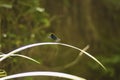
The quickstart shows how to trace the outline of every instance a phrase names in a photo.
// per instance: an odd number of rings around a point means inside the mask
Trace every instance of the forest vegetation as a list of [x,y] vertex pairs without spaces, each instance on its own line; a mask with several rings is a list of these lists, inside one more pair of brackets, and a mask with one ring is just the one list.
[[[17,53],[23,55],[28,56],[40,62],[40,64],[36,64],[36,63],[20,57],[10,57],[0,62],[0,71],[3,70],[9,75],[23,72],[34,71],[57,71],[66,73],[82,77],[88,80],[120,80],[120,24],[120,0],[0,0],[0,55],[3,53],[8,53],[20,47],[27,45],[36,43],[51,42],[56,42],[55,39],[58,38],[60,39],[60,43],[63,43],[75,46],[81,49],[85,48],[86,45],[89,45],[89,47],[86,51],[92,55],[102,63],[106,67],[107,71],[101,68],[100,65],[84,54],[80,58],[75,64],[71,66],[64,69],[63,66],[75,60],[78,55],[79,51],[72,48],[67,47],[59,45],[48,45],[33,47]],[[62,78],[50,77],[26,77],[24,78],[18,78],[14,80],[60,80]],[[52,32],[52,39],[49,37]],[[62,67],[59,69],[55,67]],[[67,79],[62,79],[63,80]]]

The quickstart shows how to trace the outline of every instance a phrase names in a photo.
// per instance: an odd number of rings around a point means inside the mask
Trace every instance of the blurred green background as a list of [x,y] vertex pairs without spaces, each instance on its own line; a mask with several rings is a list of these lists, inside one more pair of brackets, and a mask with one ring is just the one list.
[[[78,62],[78,63],[68,68],[62,70],[62,66],[63,66],[73,61],[78,55],[79,51],[77,51],[73,49],[61,46],[41,46],[32,48],[25,50],[20,53],[21,54],[32,57],[32,58],[36,59],[41,62],[41,64],[37,64],[28,60],[22,58],[16,57],[11,57],[7,59],[0,63],[0,68],[5,70],[9,74],[8,75],[17,73],[21,72],[30,71],[44,70],[51,71],[58,71],[67,73],[83,77],[89,80],[120,80],[120,24],[120,0],[0,0],[0,52],[7,53],[19,47],[30,44],[38,42],[48,42],[52,40],[48,38],[49,33],[53,33],[58,36],[61,40],[61,42],[76,46],[82,49],[83,48],[87,45],[88,45],[89,43],[90,47],[88,51],[91,55],[95,56],[101,63],[106,66],[107,70],[108,71],[105,71],[94,61],[87,56],[83,55]],[[17,80],[61,80],[61,79],[62,78],[44,77],[29,77],[31,78],[26,78],[14,79]],[[61,68],[60,70],[55,68],[57,67],[61,67]],[[67,79],[62,79],[62,80],[66,80]]]

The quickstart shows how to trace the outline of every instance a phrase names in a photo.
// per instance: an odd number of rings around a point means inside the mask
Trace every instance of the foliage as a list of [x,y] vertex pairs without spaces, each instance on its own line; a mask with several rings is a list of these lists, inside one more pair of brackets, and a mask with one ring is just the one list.
[[[1,56],[0,61],[0,62],[12,55],[13,57],[13,55],[16,56],[18,56],[14,54],[20,51],[25,50],[25,49],[37,46],[48,45],[60,45],[68,47],[81,51],[78,56],[80,56],[84,53],[85,54],[91,58],[95,61],[100,65],[102,66],[100,67],[104,67],[102,68],[106,70],[106,68],[94,57],[88,53],[81,49],[74,46],[62,43],[57,43],[53,42],[55,43],[51,42],[48,42],[44,43],[37,43],[24,46],[14,50],[10,52],[5,55]],[[10,79],[18,77],[33,76],[56,76],[60,77],[67,78],[75,80],[85,80],[85,79],[71,75],[62,73],[54,72],[27,72],[29,73],[25,72],[27,73],[23,73],[19,74],[21,73],[13,75],[4,77],[2,78],[0,78],[2,80],[6,79]],[[23,57],[38,63],[40,62],[38,62],[33,59],[26,56],[21,55],[21,57]],[[1,76],[3,75],[2,73]]]
[[9,45],[5,45],[8,43],[6,42],[10,42],[9,47],[10,48],[17,46],[23,45],[23,43],[26,44],[35,42],[44,40],[44,37],[42,37],[48,34],[45,31],[45,29],[49,28],[50,25],[49,16],[44,10],[46,9],[40,7],[40,1],[38,0],[19,0],[21,1],[17,0],[8,1],[4,0],[1,1],[0,2],[0,7],[1,5],[0,9],[1,23],[1,27],[2,31],[1,32],[1,40],[0,44],[2,47],[2,49],[4,49]]
[[[120,11],[120,0],[57,0],[23,0],[0,0],[0,51],[6,53],[7,53],[14,49],[14,48],[33,43],[50,41],[50,37],[49,39],[48,36],[50,32],[55,33],[55,35],[58,35],[62,42],[82,47],[88,44],[92,47],[89,51],[91,53],[103,63],[108,68],[108,72],[103,72],[99,70],[98,69],[99,66],[94,64],[94,63],[89,62],[90,61],[85,58],[86,59],[81,59],[79,60],[88,61],[88,62],[90,66],[91,67],[86,67],[87,63],[80,63],[80,62],[74,66],[64,71],[69,72],[71,72],[71,74],[82,75],[86,77],[84,78],[93,79],[95,75],[96,79],[93,80],[95,80],[99,79],[105,80],[103,79],[110,80],[118,80],[120,79],[119,74],[120,70],[119,67],[120,57],[119,55],[120,51],[119,46],[120,48],[120,37],[119,39],[120,33],[120,15],[119,17]],[[70,62],[74,60],[75,59],[77,55],[71,53],[76,53],[76,51],[69,49],[64,48],[66,47],[54,46],[56,47],[50,46],[48,47],[42,47],[43,52],[37,48],[30,49],[29,51],[21,52],[21,55],[24,54],[44,63],[48,66],[54,65],[55,62],[54,58],[56,58],[55,54],[57,53],[61,53],[62,54],[64,51],[64,55],[59,55],[57,57],[57,65],[65,64]],[[12,73],[16,72],[14,70],[18,70],[18,73],[26,68],[32,70],[34,69],[29,66],[29,67],[26,65],[30,65],[28,60],[26,64],[26,60],[25,58],[24,62],[20,60],[16,56],[14,59],[10,57],[11,58],[9,58],[5,60],[5,64],[0,64],[0,67],[5,68],[8,72]],[[42,69],[47,70],[52,69],[47,67],[47,68],[43,65],[42,64]],[[36,70],[37,69],[41,69],[41,66],[37,66]],[[9,67],[14,67],[14,69],[10,70],[9,71]],[[22,68],[21,64],[23,64],[25,68]],[[18,64],[18,66],[14,65]],[[81,66],[81,68],[77,67]],[[21,69],[18,68],[21,67]],[[36,56],[33,55],[35,54]]]

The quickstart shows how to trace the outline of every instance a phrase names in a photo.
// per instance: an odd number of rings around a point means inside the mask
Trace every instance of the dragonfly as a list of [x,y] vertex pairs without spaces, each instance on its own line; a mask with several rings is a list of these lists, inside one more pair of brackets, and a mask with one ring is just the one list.
[[49,35],[49,39],[50,38],[56,42],[60,42],[61,39],[57,37],[54,33],[52,33]]

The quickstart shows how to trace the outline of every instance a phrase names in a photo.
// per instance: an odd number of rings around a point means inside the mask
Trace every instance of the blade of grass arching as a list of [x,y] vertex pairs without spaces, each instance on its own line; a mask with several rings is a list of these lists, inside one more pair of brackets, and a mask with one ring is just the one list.
[[[53,67],[55,68],[51,69],[57,71],[62,70],[68,68],[76,64],[79,60],[83,53],[84,52],[80,52],[75,60],[65,65],[57,67]],[[86,51],[89,47],[89,45],[88,45],[83,49],[82,50]]]
[[86,79],[76,76],[69,74],[57,72],[41,71],[37,71],[35,72],[30,72],[20,73],[12,75],[11,75],[4,77],[0,78],[0,80],[5,80],[17,78],[23,77],[34,76],[48,76],[59,77],[73,80],[86,80]]
[[10,9],[8,8],[12,8],[12,5],[10,4],[0,4],[0,7],[6,8]]
[[[87,51],[87,48],[88,50],[90,46],[88,44],[86,47],[81,50],[86,51]],[[81,56],[82,56],[83,52],[80,52],[78,57]]]
[[25,58],[32,61],[37,63],[40,64],[40,62],[30,57],[23,55],[18,54],[14,54],[13,56],[17,56]]
[[6,55],[1,58],[0,57],[0,62],[7,58],[8,57],[12,54],[19,52],[28,48],[35,47],[35,46],[48,45],[60,45],[72,48],[78,50],[82,52],[94,60],[100,65],[101,65],[101,67],[105,69],[106,71],[106,69],[102,64],[100,61],[99,61],[94,57],[85,51],[77,47],[67,44],[54,42],[46,42],[42,43],[37,43],[24,46],[14,50],[10,52]]
[[[16,56],[20,57],[25,58],[32,61],[37,63],[40,64],[40,62],[30,57],[23,55],[17,54],[13,54],[9,56]],[[3,54],[1,55],[0,56],[1,57],[2,57],[8,54]]]
[[[72,62],[62,67],[64,68],[64,69],[72,66],[76,64],[79,60],[83,53],[84,52],[80,52],[76,59]],[[83,49],[82,50],[86,51],[89,47],[89,45],[88,45]]]

